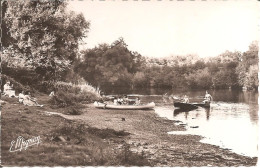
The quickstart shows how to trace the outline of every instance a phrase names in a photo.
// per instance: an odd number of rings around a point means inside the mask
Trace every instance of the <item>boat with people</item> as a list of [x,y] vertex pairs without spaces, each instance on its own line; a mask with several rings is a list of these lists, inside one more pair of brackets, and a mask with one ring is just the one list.
[[210,104],[213,99],[211,95],[206,91],[205,98],[204,96],[204,101],[203,101],[200,103],[191,103],[189,102],[189,98],[185,95],[182,102],[180,101],[174,102],[174,107],[178,108],[182,110],[188,111],[196,109],[199,107],[208,108],[210,107]]
[[96,108],[109,109],[113,109],[128,110],[142,110],[153,109],[155,107],[155,103],[153,102],[143,105],[122,105],[108,104],[95,101],[94,104],[94,105]]

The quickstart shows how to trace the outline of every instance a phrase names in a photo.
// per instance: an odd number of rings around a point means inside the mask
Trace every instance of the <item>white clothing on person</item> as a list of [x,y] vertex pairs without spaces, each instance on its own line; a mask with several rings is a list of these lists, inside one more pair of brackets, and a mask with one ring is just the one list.
[[118,98],[117,101],[118,104],[121,105],[123,104],[123,99],[122,98]]
[[55,95],[53,90],[49,95],[51,97]]
[[117,99],[114,99],[114,105],[118,105]]
[[213,100],[212,96],[207,92],[206,93],[204,99],[203,103],[204,101],[204,103],[209,102]]
[[140,99],[136,98],[134,105],[140,105],[141,102]]
[[4,94],[10,97],[14,97],[13,96],[15,97],[15,90],[13,90],[11,86],[10,87],[9,82],[8,82],[4,85],[3,92]]
[[184,103],[189,103],[189,98],[188,97],[184,97]]
[[25,95],[24,97],[23,104],[29,106],[38,106],[42,107],[43,105],[38,104],[36,101],[37,100],[33,98],[29,95]]
[[25,95],[23,93],[19,93],[18,97],[19,99],[19,103],[23,103]]

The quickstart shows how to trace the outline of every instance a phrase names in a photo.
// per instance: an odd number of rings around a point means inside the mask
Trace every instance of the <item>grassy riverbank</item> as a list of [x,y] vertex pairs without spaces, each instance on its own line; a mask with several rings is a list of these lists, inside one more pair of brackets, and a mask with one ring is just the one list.
[[[27,107],[17,103],[17,99],[5,98],[1,98],[6,102],[2,107],[2,137],[2,165],[7,166],[70,166],[136,166],[255,166],[258,158],[251,158],[235,154],[216,146],[200,143],[199,141],[201,137],[189,135],[168,135],[167,131],[184,130],[183,127],[175,125],[173,121],[165,120],[157,116],[152,110],[144,111],[139,110],[135,111],[129,110],[111,110],[95,109],[91,104],[85,105],[81,115],[67,115],[61,114],[66,109],[52,109],[48,102],[49,96],[43,95],[38,97],[40,104],[44,104],[44,108],[36,107]],[[19,135],[27,139],[40,135],[42,141],[39,146],[30,146],[25,150],[14,152],[9,152],[11,141],[16,140]],[[48,112],[59,112],[62,116],[51,113]]]

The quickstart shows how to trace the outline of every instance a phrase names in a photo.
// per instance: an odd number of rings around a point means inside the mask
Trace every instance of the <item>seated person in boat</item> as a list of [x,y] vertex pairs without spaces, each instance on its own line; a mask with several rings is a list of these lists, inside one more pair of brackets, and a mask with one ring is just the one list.
[[209,103],[214,99],[212,97],[208,92],[207,90],[204,98],[204,102],[203,100],[204,103]]
[[116,97],[115,96],[113,101],[114,105],[118,105],[118,98]]
[[31,97],[31,96],[30,92],[27,91],[24,97],[23,104],[27,106],[37,106],[41,107],[44,105],[41,105],[36,102],[36,98]]
[[123,103],[123,100],[121,96],[117,99],[117,104],[120,105],[124,104]]
[[188,96],[185,95],[183,99],[183,103],[189,103],[189,99]]
[[138,96],[135,101],[134,105],[140,105],[141,101],[140,103],[140,98]]
[[123,99],[123,103],[124,105],[128,105],[129,104],[129,100],[127,96],[128,95],[124,95]]

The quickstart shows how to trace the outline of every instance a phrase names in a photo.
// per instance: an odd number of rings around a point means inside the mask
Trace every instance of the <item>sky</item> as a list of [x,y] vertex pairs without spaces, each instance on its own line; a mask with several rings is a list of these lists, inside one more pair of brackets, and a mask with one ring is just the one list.
[[251,42],[259,39],[260,6],[256,0],[252,1],[243,0],[237,1],[208,1],[169,1],[165,0],[159,1],[154,0],[148,1],[130,1],[109,0],[111,1],[70,0],[68,6],[69,10],[75,11],[77,13],[82,13],[86,20],[90,22],[90,29],[87,38],[83,41],[87,43],[81,48],[92,48],[102,43],[106,43],[110,44],[122,36],[131,51],[136,51],[144,56],[160,58],[175,55],[197,54],[201,57],[207,57],[216,56],[226,51],[239,51],[243,52],[247,50]]

